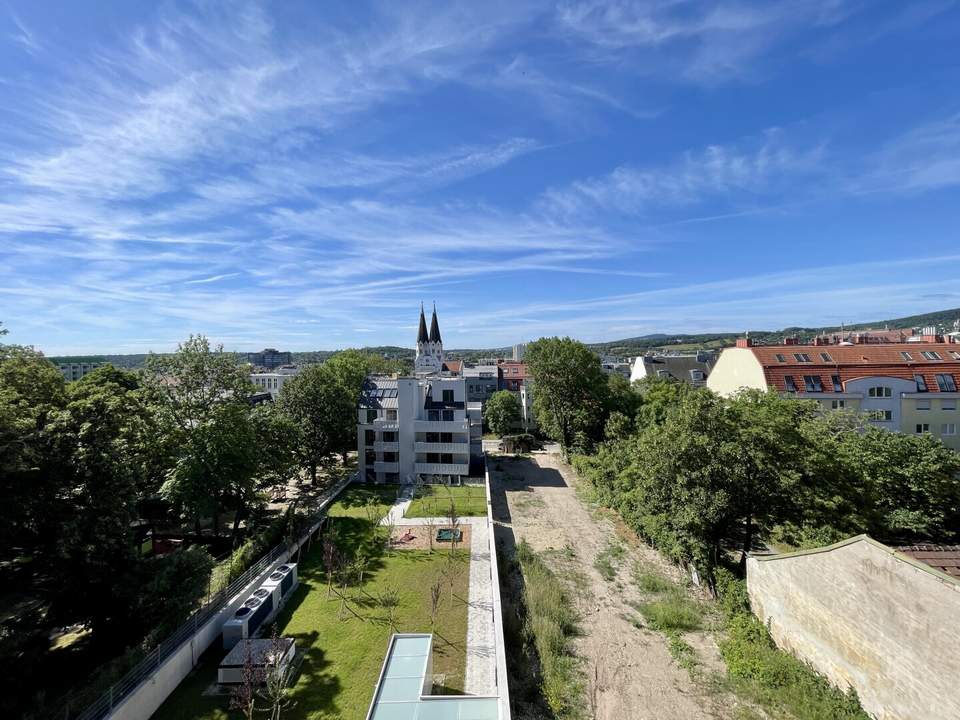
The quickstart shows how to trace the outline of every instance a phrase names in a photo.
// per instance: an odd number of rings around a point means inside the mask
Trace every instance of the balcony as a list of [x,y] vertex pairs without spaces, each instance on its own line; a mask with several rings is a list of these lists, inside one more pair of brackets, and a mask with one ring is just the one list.
[[374,468],[375,472],[392,473],[399,473],[399,462],[390,462],[378,461],[374,463]]
[[468,424],[464,418],[460,420],[446,421],[440,421],[418,420],[414,421],[414,432],[467,432]]
[[446,464],[440,463],[415,463],[415,472],[419,474],[432,475],[458,475],[465,476],[469,474],[469,463],[461,463]]
[[385,418],[378,418],[374,420],[373,424],[376,429],[385,430],[399,430],[399,422],[396,420],[389,420]]
[[469,454],[469,442],[463,441],[459,442],[442,443],[428,442],[415,442],[415,451],[421,453],[431,452],[442,453],[465,454]]
[[399,452],[399,442],[393,442],[375,441],[372,448],[377,452]]

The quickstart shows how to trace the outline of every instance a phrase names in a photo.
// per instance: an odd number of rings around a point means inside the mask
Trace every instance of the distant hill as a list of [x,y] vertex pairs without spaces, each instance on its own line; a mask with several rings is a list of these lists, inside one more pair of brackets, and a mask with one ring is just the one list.
[[[660,350],[687,351],[702,349],[718,349],[733,345],[742,332],[682,334],[657,333],[617,340],[588,344],[596,353],[620,356],[640,355]],[[920,328],[935,325],[941,332],[955,331],[960,320],[960,307],[918,315],[845,325],[844,330]],[[796,336],[803,340],[809,340],[819,333],[840,331],[840,326],[830,327],[788,327],[781,330],[750,330],[750,336],[759,342],[778,343],[786,336]],[[97,356],[50,357],[51,362],[108,362],[118,367],[131,368],[142,367],[147,354],[109,354]],[[511,357],[512,347],[471,349],[450,349],[445,352],[450,358],[475,361],[481,358]],[[413,347],[375,346],[360,349],[391,359],[412,361],[414,354]],[[338,351],[321,351],[292,352],[294,364],[322,363]]]

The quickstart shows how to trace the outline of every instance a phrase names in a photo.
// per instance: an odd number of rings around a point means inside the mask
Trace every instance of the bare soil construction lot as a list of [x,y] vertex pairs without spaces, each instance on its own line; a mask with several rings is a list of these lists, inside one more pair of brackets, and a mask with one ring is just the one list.
[[[637,561],[668,575],[679,577],[679,571],[649,548],[620,542],[614,524],[607,518],[591,512],[577,496],[575,473],[554,453],[536,453],[528,458],[490,457],[492,497],[498,547],[505,557],[512,557],[514,543],[526,540],[534,550],[542,553],[554,573],[565,580],[582,618],[576,649],[587,681],[587,712],[598,720],[693,720],[728,717],[723,698],[692,682],[689,673],[672,659],[662,634],[635,624],[637,615],[631,605],[642,598],[631,577]],[[707,633],[693,633],[686,639],[708,663],[719,662],[715,644]],[[603,577],[593,564],[611,543],[624,545],[614,565],[613,576]]]

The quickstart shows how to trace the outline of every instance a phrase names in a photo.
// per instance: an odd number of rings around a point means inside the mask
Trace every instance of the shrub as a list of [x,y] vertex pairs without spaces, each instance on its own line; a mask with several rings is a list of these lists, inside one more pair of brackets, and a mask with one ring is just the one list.
[[693,601],[681,595],[675,595],[671,597],[637,606],[639,611],[653,628],[662,632],[678,631],[682,632],[700,629],[702,622],[702,612],[698,605]]
[[637,568],[635,572],[634,578],[637,585],[643,592],[654,594],[660,594],[669,592],[675,588],[675,585],[669,580],[656,573]]

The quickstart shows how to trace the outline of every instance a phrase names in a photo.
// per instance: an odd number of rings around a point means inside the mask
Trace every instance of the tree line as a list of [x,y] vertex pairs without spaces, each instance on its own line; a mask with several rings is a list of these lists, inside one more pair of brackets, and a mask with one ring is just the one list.
[[828,544],[863,532],[890,544],[954,540],[960,532],[960,456],[930,434],[910,435],[886,431],[870,423],[866,417],[847,411],[822,412],[817,402],[783,397],[775,392],[748,391],[725,399],[708,390],[661,378],[645,379],[632,385],[618,376],[604,376],[596,354],[570,338],[546,338],[529,345],[526,356],[533,381],[534,407],[540,427],[572,457],[579,474],[591,483],[601,504],[616,509],[633,530],[679,563],[693,566],[710,585],[716,568],[730,558],[730,551],[752,551],[760,541],[801,548]]
[[[42,354],[28,347],[0,343],[0,493],[6,504],[0,519],[0,561],[6,577],[27,588],[31,602],[4,622],[0,651],[7,679],[23,678],[25,687],[32,687],[39,669],[48,658],[50,628],[73,624],[90,630],[85,651],[98,662],[139,644],[153,644],[186,618],[207,594],[215,560],[204,546],[217,539],[220,546],[265,550],[280,540],[296,506],[278,519],[265,510],[271,492],[297,479],[315,484],[321,481],[321,469],[341,462],[356,443],[356,404],[366,373],[394,370],[387,360],[355,351],[340,352],[322,365],[310,366],[285,384],[277,403],[251,404],[256,389],[235,357],[201,337],[190,337],[171,355],[148,357],[144,369],[135,372],[104,366],[69,384]],[[183,531],[184,548],[158,558],[142,553],[139,546],[146,525]]]

